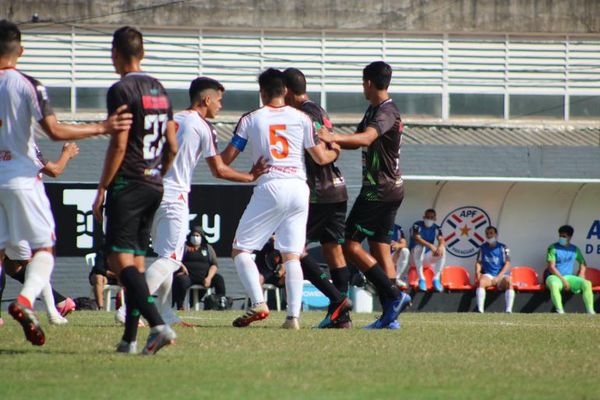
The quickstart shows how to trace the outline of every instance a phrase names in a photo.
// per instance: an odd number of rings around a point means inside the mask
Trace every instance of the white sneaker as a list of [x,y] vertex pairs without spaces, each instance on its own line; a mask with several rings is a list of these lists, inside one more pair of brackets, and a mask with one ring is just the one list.
[[56,315],[50,315],[48,316],[49,322],[50,324],[55,325],[64,325],[68,324],[69,321],[64,317],[59,314],[54,314]]
[[[118,324],[124,325],[126,316],[125,315],[124,308],[120,308],[116,311],[115,316],[115,322],[120,323]],[[121,311],[122,310],[124,311]]]
[[562,309],[557,309],[556,312],[558,314],[565,314],[565,311]]
[[123,353],[132,354],[136,354],[137,352],[137,343],[136,341],[130,342],[128,342],[121,340],[119,344],[117,345],[116,352]]
[[282,328],[284,329],[299,330],[300,328],[299,319],[295,317],[287,317],[283,324],[282,323]]

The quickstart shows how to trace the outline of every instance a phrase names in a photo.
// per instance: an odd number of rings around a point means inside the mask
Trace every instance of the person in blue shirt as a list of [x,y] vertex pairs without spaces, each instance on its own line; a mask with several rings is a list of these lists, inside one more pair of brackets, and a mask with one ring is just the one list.
[[408,287],[407,283],[402,279],[410,260],[410,252],[404,232],[401,226],[395,223],[392,234],[391,248],[392,254],[392,259],[396,268],[396,284],[400,287]]
[[419,277],[418,288],[422,291],[426,291],[427,287],[423,270],[424,265],[427,264],[433,267],[435,273],[433,281],[434,289],[439,292],[443,291],[440,279],[441,272],[445,264],[445,241],[442,235],[440,226],[435,223],[436,219],[436,211],[433,209],[427,209],[424,214],[423,219],[414,223],[412,229],[410,249]]
[[487,287],[495,286],[500,290],[505,292],[506,313],[511,313],[513,307],[515,292],[512,286],[511,278],[509,273],[510,265],[510,250],[506,245],[497,241],[497,228],[493,226],[488,226],[485,231],[486,237],[486,242],[480,246],[476,261],[475,273],[477,308],[478,312],[483,314]]
[[[579,248],[570,242],[575,231],[570,225],[564,225],[559,228],[559,241],[549,246],[547,252],[547,260],[548,266],[545,273],[546,279],[546,286],[550,292],[552,301],[557,313],[564,314],[561,291],[571,292],[577,294],[582,294],[583,300],[588,314],[595,314],[593,300],[592,286],[591,282],[585,279],[586,262]],[[577,275],[574,274],[574,270],[575,263],[579,264]]]

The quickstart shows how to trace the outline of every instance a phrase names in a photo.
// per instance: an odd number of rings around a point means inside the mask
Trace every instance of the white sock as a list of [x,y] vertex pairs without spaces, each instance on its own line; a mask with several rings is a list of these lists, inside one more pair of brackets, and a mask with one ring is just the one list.
[[179,263],[174,260],[162,257],[160,257],[148,267],[145,273],[145,278],[151,295],[153,295],[165,281],[168,277],[172,279],[172,274],[180,268]]
[[288,317],[292,317],[299,318],[302,305],[303,283],[303,275],[301,265],[299,260],[289,260],[284,264],[286,269],[285,279],[287,306],[287,313]]
[[38,251],[33,257],[31,262],[26,266],[25,279],[20,295],[28,299],[33,307],[35,300],[41,293],[45,286],[49,284],[51,275],[54,265],[54,259],[51,253],[46,251]]
[[156,292],[157,296],[157,307],[161,316],[166,324],[170,325],[181,322],[181,320],[173,310],[172,305],[172,274],[166,278],[163,283]]
[[49,282],[43,289],[41,294],[41,298],[45,306],[47,313],[50,317],[56,317],[60,315],[55,305],[55,300],[52,292],[52,288]]
[[504,311],[508,312],[512,312],[514,301],[515,296],[515,292],[513,289],[509,289],[505,291],[506,310]]
[[260,281],[258,269],[250,253],[243,252],[234,257],[234,262],[239,277],[246,292],[250,298],[253,306],[257,304],[264,303],[264,296]]
[[402,279],[402,276],[408,266],[410,257],[410,252],[407,248],[403,248],[400,255],[398,260],[397,273],[397,279]]
[[478,311],[482,313],[484,312],[484,308],[486,293],[485,289],[481,288],[477,288],[476,291],[477,307]]

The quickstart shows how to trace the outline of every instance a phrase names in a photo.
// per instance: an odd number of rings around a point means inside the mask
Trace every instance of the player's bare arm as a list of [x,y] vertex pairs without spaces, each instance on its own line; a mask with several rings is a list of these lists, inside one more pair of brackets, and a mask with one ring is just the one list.
[[248,173],[238,171],[230,167],[225,163],[220,155],[213,156],[205,159],[211,171],[212,175],[216,178],[237,182],[249,183],[254,181],[269,170],[269,166],[264,158],[260,157],[258,161],[254,164]]
[[327,128],[322,128],[318,130],[319,139],[327,143],[336,143],[343,149],[356,149],[369,146],[372,142],[376,140],[379,135],[376,129],[372,127],[367,127],[365,131],[361,133],[347,134],[331,133]]
[[79,154],[79,147],[74,143],[64,143],[61,153],[59,157],[56,161],[50,161],[45,164],[41,171],[45,175],[55,178],[61,175],[66,167],[69,161],[74,158]]
[[113,112],[107,119],[100,123],[94,124],[68,124],[58,122],[55,115],[48,115],[39,121],[43,129],[50,139],[57,141],[62,140],[78,140],[93,136],[107,134],[112,134],[119,131],[127,130],[131,127],[132,119],[132,114],[127,112],[127,105],[122,105]]
[[176,134],[177,130],[175,122],[171,120],[167,122],[166,135],[166,146],[163,152],[163,155],[161,171],[161,175],[164,176],[171,167],[176,154],[178,149]]
[[338,157],[340,152],[338,148],[333,147],[329,149],[324,142],[319,142],[317,145],[306,149],[311,157],[317,164],[322,165],[326,165],[331,163],[335,161]]
[[234,146],[230,144],[228,144],[224,151],[220,154],[222,160],[226,165],[230,165],[237,157],[240,153],[240,150],[238,149]]

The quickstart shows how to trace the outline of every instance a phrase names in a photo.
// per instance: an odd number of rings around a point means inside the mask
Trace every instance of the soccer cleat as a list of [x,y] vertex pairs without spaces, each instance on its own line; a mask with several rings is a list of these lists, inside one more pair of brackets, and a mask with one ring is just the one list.
[[433,283],[433,288],[434,286],[435,291],[439,292],[443,292],[444,290],[442,285],[439,279],[434,279],[432,283]]
[[233,327],[245,327],[249,325],[253,322],[262,320],[266,319],[269,315],[269,309],[265,303],[261,303],[252,307],[247,310],[245,314],[238,318],[233,321]]
[[337,320],[344,314],[349,312],[352,308],[352,304],[351,300],[346,297],[344,297],[341,302],[337,303],[333,303],[329,306],[327,315],[325,317],[316,327],[318,329],[325,329],[334,327]]
[[298,330],[300,329],[299,320],[297,317],[290,317],[288,316],[282,325],[282,329]]
[[418,288],[419,290],[424,292],[427,291],[427,288],[425,279],[419,279],[418,282]]
[[347,312],[342,313],[338,319],[331,325],[331,328],[336,329],[348,329],[352,328],[352,322],[349,311],[345,311]]
[[132,354],[136,354],[137,352],[137,341],[129,342],[127,342],[123,340],[121,340],[117,346],[116,351],[116,352],[121,353]]
[[171,329],[169,325],[160,325],[152,328],[150,333],[148,337],[146,345],[142,351],[142,355],[151,355],[155,354],[163,347],[175,343],[176,335],[175,331]]
[[564,310],[562,309],[556,309],[556,313],[559,314],[565,314]]
[[331,317],[330,313],[327,313],[327,314],[324,318],[315,328],[318,329],[324,329],[331,328],[333,324],[332,323]]
[[400,327],[400,322],[398,320],[394,320],[385,328],[393,330],[399,330],[401,326]]
[[69,321],[64,317],[59,314],[55,314],[57,315],[49,315],[48,318],[50,324],[55,325],[64,325],[68,324]]
[[9,305],[8,310],[10,314],[16,321],[20,323],[24,331],[26,339],[36,346],[42,346],[45,342],[45,335],[41,328],[39,321],[35,315],[33,310],[16,302]]
[[382,323],[382,319],[383,315],[382,315],[372,323],[362,328],[365,330],[383,329],[384,328],[387,326]]
[[67,297],[65,300],[55,306],[62,317],[65,317],[73,311],[76,310],[76,305],[74,301],[70,298]]
[[380,319],[381,323],[384,327],[388,326],[391,322],[397,319],[400,313],[401,313],[408,307],[412,304],[412,298],[406,293],[402,292],[397,298],[391,301],[387,301],[384,305],[384,310],[382,315]]

